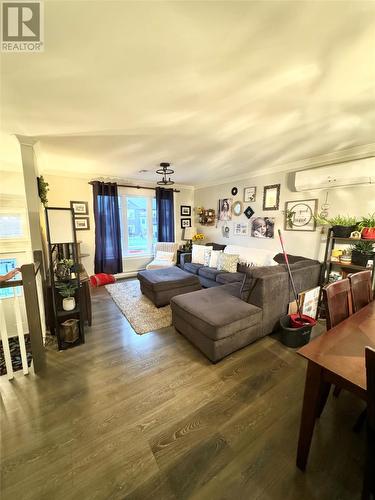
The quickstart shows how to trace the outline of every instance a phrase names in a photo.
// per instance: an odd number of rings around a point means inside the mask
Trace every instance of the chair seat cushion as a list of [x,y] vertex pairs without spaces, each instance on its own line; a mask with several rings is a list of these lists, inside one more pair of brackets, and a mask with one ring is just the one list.
[[262,313],[261,309],[245,302],[230,293],[223,287],[215,287],[173,297],[171,300],[172,311],[194,328],[198,330],[205,336],[214,340],[218,340],[233,335],[238,332],[261,322]]
[[174,288],[193,285],[199,283],[198,277],[184,271],[177,267],[174,266],[161,269],[151,269],[138,272],[137,276],[142,285],[150,288],[154,291],[170,290]]
[[216,281],[223,284],[233,283],[238,282],[242,282],[244,277],[244,274],[239,272],[233,273],[229,273],[225,272],[216,276]]
[[217,275],[226,272],[224,271],[220,271],[215,268],[211,267],[203,267],[198,270],[198,275],[212,280],[215,281]]
[[191,263],[192,262],[187,262],[185,263],[184,264],[183,269],[188,272],[194,274],[198,274],[199,269],[203,267],[203,264]]

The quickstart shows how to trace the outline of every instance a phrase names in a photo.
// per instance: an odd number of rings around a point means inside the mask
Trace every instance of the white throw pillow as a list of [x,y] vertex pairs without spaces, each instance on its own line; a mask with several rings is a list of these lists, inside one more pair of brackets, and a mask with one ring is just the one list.
[[193,245],[192,248],[192,263],[205,265],[204,264],[204,258],[206,249],[212,250],[214,248],[211,246],[197,245]]
[[156,253],[155,260],[173,262],[174,256],[174,252],[167,252],[158,250]]
[[219,256],[222,252],[222,250],[212,250],[210,256],[209,267],[213,268],[217,268],[218,260]]
[[209,248],[207,246],[204,253],[204,265],[205,267],[209,267],[211,252],[214,251]]

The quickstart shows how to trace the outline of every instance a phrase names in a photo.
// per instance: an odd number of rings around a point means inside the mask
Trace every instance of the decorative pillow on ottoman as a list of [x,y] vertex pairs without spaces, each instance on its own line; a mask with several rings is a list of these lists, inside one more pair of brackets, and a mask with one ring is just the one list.
[[217,269],[223,271],[231,273],[233,273],[237,272],[237,265],[239,261],[239,255],[221,253],[218,258],[218,260]]
[[205,265],[204,264],[205,250],[207,249],[212,250],[212,246],[197,245],[193,245],[192,248],[192,263]]

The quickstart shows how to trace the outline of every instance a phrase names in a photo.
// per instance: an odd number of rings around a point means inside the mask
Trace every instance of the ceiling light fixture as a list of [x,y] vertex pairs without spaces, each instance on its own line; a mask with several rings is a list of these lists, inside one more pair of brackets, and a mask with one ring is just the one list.
[[156,173],[163,176],[161,180],[156,183],[159,185],[173,185],[174,181],[171,180],[170,175],[174,173],[174,172],[175,171],[168,167],[170,167],[170,163],[165,162],[161,162],[163,163],[160,163],[160,169],[156,170]]

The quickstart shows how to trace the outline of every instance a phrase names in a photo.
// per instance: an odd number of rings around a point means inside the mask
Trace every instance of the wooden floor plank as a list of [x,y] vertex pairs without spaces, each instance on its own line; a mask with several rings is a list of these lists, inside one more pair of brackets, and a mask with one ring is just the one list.
[[307,473],[302,473],[294,466],[305,373],[305,362],[294,351],[283,346],[274,337],[267,337],[213,365],[172,327],[140,336],[136,334],[103,288],[93,293],[93,327],[86,330],[86,344],[68,351],[60,352],[49,350],[47,355],[48,371],[43,377],[16,375],[14,382],[0,379],[1,403],[1,500],[50,500],[117,499],[138,500],[223,499],[322,500],[359,498],[364,448],[364,436],[353,433],[351,429],[364,404],[345,392],[337,399],[330,398],[315,432]]

